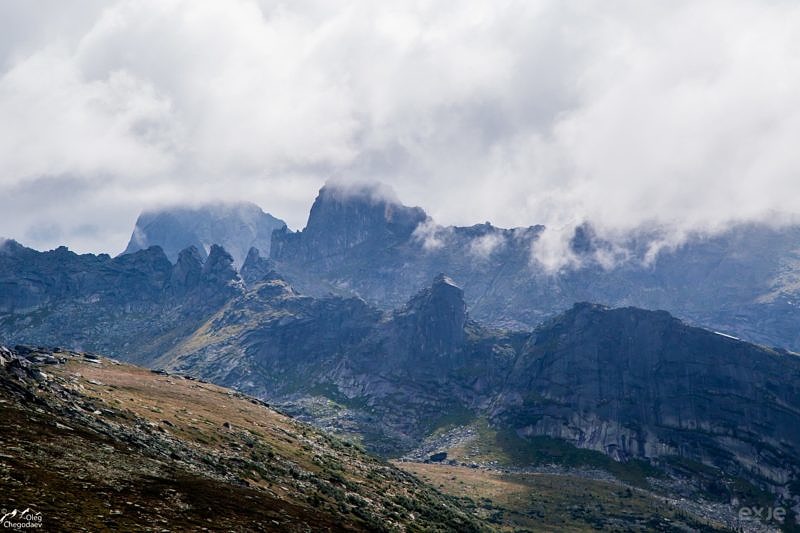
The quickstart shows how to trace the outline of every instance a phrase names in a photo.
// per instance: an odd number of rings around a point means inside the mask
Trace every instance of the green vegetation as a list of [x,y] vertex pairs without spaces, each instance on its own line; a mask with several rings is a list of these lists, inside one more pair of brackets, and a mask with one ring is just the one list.
[[521,465],[536,465],[555,464],[567,467],[586,467],[606,470],[622,481],[640,487],[648,487],[647,478],[664,476],[662,472],[645,461],[637,460],[619,462],[598,451],[577,448],[560,439],[543,436],[537,436],[525,438],[520,437],[512,431],[506,430],[497,433],[496,438],[497,445],[509,456],[512,464]]
[[427,428],[427,433],[438,434],[442,433],[459,426],[467,425],[475,420],[475,415],[474,411],[459,404],[451,407],[444,411],[442,415],[432,421]]
[[48,366],[48,382],[37,382],[33,369],[21,379],[0,369],[0,484],[7,506],[31,507],[43,513],[51,527],[66,530],[140,530],[143,525],[157,530],[296,531],[338,530],[361,531],[486,531],[487,524],[463,509],[460,500],[437,492],[411,475],[364,453],[359,445],[326,435],[222,387],[107,361],[87,363],[83,357],[70,355],[66,363]]
[[521,437],[511,430],[504,429],[498,430],[490,426],[485,417],[474,422],[477,433],[476,440],[450,453],[457,459],[466,462],[490,463],[495,462],[501,465],[524,467],[532,466],[556,465],[565,467],[602,469],[612,474],[620,480],[638,487],[648,487],[647,477],[662,477],[664,472],[644,461],[638,460],[619,462],[597,451],[578,448],[563,440],[544,436]]
[[725,530],[717,524],[708,523],[663,503],[660,499],[647,492],[629,488],[616,483],[566,475],[544,474],[505,474],[495,471],[437,464],[401,463],[400,465],[446,493],[461,499],[462,506],[501,530],[517,532],[528,531],[576,532],[591,531],[663,531],[670,532],[689,531],[708,532]]

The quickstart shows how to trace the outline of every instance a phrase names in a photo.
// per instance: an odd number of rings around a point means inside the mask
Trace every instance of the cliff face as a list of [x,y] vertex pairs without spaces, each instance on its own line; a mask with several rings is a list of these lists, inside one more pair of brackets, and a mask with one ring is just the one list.
[[243,280],[247,285],[251,285],[261,280],[276,268],[273,261],[261,256],[259,251],[256,247],[251,247],[240,270],[240,274]]
[[255,204],[244,202],[239,203],[215,203],[192,207],[174,207],[145,211],[138,218],[129,242],[123,254],[128,254],[155,246],[160,246],[170,261],[176,261],[180,252],[193,245],[204,259],[208,255],[213,244],[221,245],[230,253],[237,268],[242,265],[250,248],[254,247],[267,256],[269,252],[272,231],[286,226],[284,222],[263,211]]
[[422,290],[397,312],[393,318],[400,337],[411,340],[412,344],[407,348],[421,358],[434,358],[445,357],[459,350],[464,345],[467,313],[462,289],[455,285],[453,281],[441,273],[435,278],[431,287]]
[[608,264],[615,253],[614,244],[602,241],[588,223],[577,227],[569,246],[579,265],[561,272],[547,273],[530,255],[544,227],[502,229],[488,223],[465,227],[439,227],[419,209],[404,206],[389,193],[376,194],[368,186],[340,192],[333,186],[323,187],[311,210],[307,226],[302,232],[276,231],[271,256],[275,268],[305,295],[321,296],[332,293],[344,296],[358,296],[384,310],[401,306],[439,272],[446,272],[463,288],[472,318],[501,327],[530,328],[581,301],[666,310],[699,325],[728,332],[755,342],[800,350],[800,331],[793,325],[800,321],[797,292],[800,267],[796,244],[800,241],[800,227],[777,228],[742,224],[716,236],[693,236],[681,247],[662,250],[654,260],[645,260],[651,245],[659,241],[659,234],[633,236],[626,244],[632,257],[620,264]]
[[619,459],[676,455],[750,471],[779,483],[785,483],[798,466],[786,458],[800,456],[800,356],[755,346],[706,330],[690,327],[666,313],[632,309],[610,309],[588,304],[580,304],[537,330],[521,351],[503,389],[493,407],[493,417],[524,435],[545,435],[566,439],[579,447],[597,450]]
[[106,255],[78,255],[62,247],[48,252],[37,252],[8,240],[0,250],[0,339],[16,342],[46,343],[100,351],[146,363],[166,345],[187,334],[199,325],[198,321],[216,312],[226,301],[245,290],[233,266],[231,256],[221,248],[213,246],[206,261],[194,246],[182,251],[173,266],[159,246],[113,258]]
[[320,261],[324,264],[337,261],[337,257],[345,255],[355,248],[361,248],[361,253],[380,250],[406,241],[426,216],[422,209],[403,206],[392,197],[392,193],[376,185],[350,186],[330,184],[321,189],[311,209],[306,229],[294,234],[284,229],[273,236],[271,257],[276,260],[284,260],[301,263]]
[[[687,325],[663,311],[646,311],[634,308],[613,309],[582,303],[532,332],[509,333],[484,327],[467,318],[462,291],[442,275],[395,312],[380,313],[358,299],[327,298],[319,300],[298,295],[280,278],[265,280],[249,293],[235,299],[194,335],[158,362],[172,369],[190,371],[280,402],[292,402],[300,414],[320,424],[357,431],[376,452],[392,453],[412,447],[437,427],[438,420],[488,418],[494,427],[524,437],[549,436],[623,460],[678,456],[768,480],[778,486],[795,478],[800,469],[800,356],[765,348]],[[332,421],[303,407],[313,397],[324,397],[349,407],[345,418]]]

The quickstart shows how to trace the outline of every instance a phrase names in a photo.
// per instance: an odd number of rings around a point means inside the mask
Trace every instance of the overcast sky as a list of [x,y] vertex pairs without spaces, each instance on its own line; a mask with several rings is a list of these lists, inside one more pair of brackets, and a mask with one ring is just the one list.
[[546,223],[557,231],[590,219],[605,233],[620,233],[644,224],[666,224],[678,231],[715,229],[737,220],[775,219],[775,213],[800,213],[800,5],[795,1],[744,0],[643,2],[587,1],[388,2],[135,0],[119,1],[8,0],[0,3],[0,234],[44,250],[64,243],[76,251],[122,251],[139,210],[158,204],[216,199],[251,200],[300,229],[318,188],[328,179],[377,179],[393,186],[404,202],[422,206],[442,224],[470,224],[487,220],[505,226]]

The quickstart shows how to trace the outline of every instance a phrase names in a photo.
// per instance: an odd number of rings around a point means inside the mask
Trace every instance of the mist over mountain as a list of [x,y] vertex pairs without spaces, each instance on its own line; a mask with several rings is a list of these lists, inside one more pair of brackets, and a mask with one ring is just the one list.
[[155,246],[160,246],[169,260],[175,262],[180,251],[193,245],[203,257],[207,256],[212,244],[222,244],[231,255],[237,268],[241,267],[250,249],[255,248],[265,255],[269,256],[272,231],[286,226],[284,222],[263,211],[254,204],[246,202],[238,203],[216,203],[194,206],[177,206],[145,211],[138,217],[129,242],[123,254],[129,253]]
[[[621,481],[648,473],[672,480],[658,490],[672,496],[686,490],[725,502],[758,497],[796,505],[800,449],[800,357],[787,350],[753,345],[724,334],[687,325],[666,312],[566,303],[577,294],[648,295],[663,298],[683,295],[694,309],[708,313],[729,297],[741,320],[775,344],[795,333],[792,316],[780,313],[789,305],[793,235],[756,227],[664,255],[650,266],[630,262],[611,271],[593,261],[592,254],[607,245],[587,228],[573,237],[574,253],[586,256],[586,264],[554,277],[531,264],[530,251],[542,228],[505,230],[486,224],[465,228],[438,228],[419,208],[408,208],[371,188],[342,191],[321,190],[304,231],[274,230],[270,259],[251,248],[239,272],[225,248],[214,243],[205,257],[195,245],[182,249],[173,263],[158,245],[116,257],[74,254],[64,247],[40,253],[9,239],[0,248],[0,343],[64,346],[107,353],[125,360],[198,377],[254,395],[313,425],[361,442],[373,453],[415,461],[451,455],[455,465],[484,464],[536,468],[549,461],[557,465],[600,466]],[[761,277],[777,264],[784,266],[781,289],[760,299],[760,320],[773,328],[756,329],[740,304],[761,288]],[[731,482],[720,489],[708,469],[716,469]],[[522,323],[547,314],[552,318],[534,328]],[[494,321],[481,317],[491,309]]]
[[47,0],[0,5],[0,529],[205,531],[548,532],[774,533],[800,531],[800,179],[800,7],[787,0],[763,0],[424,2],[225,0],[93,0],[76,4]]
[[294,232],[284,229],[274,232],[271,256],[275,268],[303,293],[320,296],[326,294],[357,295],[382,308],[398,307],[439,272],[445,272],[463,287],[472,317],[494,324],[528,328],[579,301],[668,310],[679,317],[757,342],[800,350],[798,295],[800,264],[797,245],[800,240],[800,226],[776,227],[756,224],[735,225],[714,236],[694,235],[679,247],[661,247],[659,232],[643,233],[621,244],[602,239],[589,224],[577,227],[568,242],[569,266],[553,271],[538,261],[533,251],[547,232],[544,226],[504,229],[488,223],[465,227],[440,226],[418,208],[405,207],[393,194],[376,195],[369,187],[339,189],[334,182],[322,188],[311,209],[305,230]]
[[[238,250],[240,261],[232,254],[232,267],[248,286],[275,270],[302,294],[319,297],[331,294],[360,297],[382,310],[397,308],[442,271],[463,288],[471,317],[493,325],[527,329],[581,301],[666,310],[695,324],[771,346],[800,350],[800,334],[795,325],[800,319],[800,258],[796,244],[800,241],[800,226],[737,225],[713,237],[696,235],[677,248],[661,247],[658,232],[643,233],[622,245],[605,240],[588,223],[576,228],[569,242],[570,266],[553,272],[536,260],[533,250],[547,234],[543,225],[506,229],[487,223],[466,227],[440,226],[420,208],[404,206],[389,187],[373,183],[352,184],[332,181],[319,191],[303,231],[293,231],[252,204],[179,208],[143,214],[138,221],[129,248],[159,241],[171,249],[157,271],[171,270],[170,261],[186,280],[194,278],[215,240],[226,249]],[[41,254],[10,241],[4,244],[5,309],[28,308],[27,301],[49,300],[65,291],[79,291],[79,285],[61,283],[63,269],[78,260],[64,248]],[[79,280],[93,279],[89,274],[79,272],[84,264],[91,270],[107,256],[87,256],[71,267]],[[109,264],[120,265],[133,261],[129,252]],[[21,278],[22,272],[33,270],[37,273]],[[193,246],[195,253],[181,252]]]
[[[800,86],[796,62],[798,12],[791,3],[749,0],[686,2],[647,6],[634,2],[580,6],[549,0],[532,3],[439,5],[421,3],[383,10],[364,0],[336,6],[301,2],[279,9],[270,0],[237,0],[218,5],[148,0],[137,10],[124,0],[88,4],[72,12],[58,6],[42,11],[18,4],[3,9],[0,49],[1,123],[6,142],[0,154],[0,210],[9,214],[2,234],[41,249],[65,244],[78,251],[119,250],[137,213],[155,201],[172,203],[246,199],[263,204],[295,228],[302,224],[302,206],[329,176],[384,180],[445,225],[466,225],[475,219],[503,226],[547,225],[549,242],[563,251],[573,228],[589,220],[606,239],[653,224],[669,226],[670,243],[689,233],[715,231],[733,224],[771,222],[777,213],[800,213],[795,143],[800,121],[794,110]],[[221,75],[225,83],[208,83]]]

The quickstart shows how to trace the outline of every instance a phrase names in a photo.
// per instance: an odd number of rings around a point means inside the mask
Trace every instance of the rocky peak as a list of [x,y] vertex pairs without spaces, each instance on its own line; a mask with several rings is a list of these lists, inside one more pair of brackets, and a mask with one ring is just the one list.
[[311,209],[307,226],[309,231],[317,231],[332,223],[342,225],[355,222],[362,229],[367,229],[372,225],[383,226],[398,234],[410,235],[419,223],[427,218],[422,208],[403,206],[392,189],[379,183],[352,185],[329,183],[321,189]]
[[[160,246],[152,246],[144,250],[140,250],[134,253],[119,257],[114,259],[113,263],[123,271],[146,277],[154,287],[159,287],[165,283],[170,277],[173,266]],[[64,256],[73,252],[63,251],[61,255]],[[88,260],[94,256],[86,256]]]
[[320,191],[311,209],[306,228],[299,235],[277,230],[273,236],[272,258],[278,259],[300,255],[309,260],[340,253],[366,243],[374,243],[382,248],[408,239],[420,223],[426,220],[427,216],[421,208],[404,206],[399,202],[391,189],[380,184],[365,184],[355,185],[335,183],[327,183]]
[[268,274],[275,269],[274,263],[270,260],[261,256],[259,251],[256,247],[251,247],[240,271],[240,274],[244,282],[249,286],[263,279]]
[[0,238],[0,253],[4,253],[8,254],[16,252],[26,248],[13,239]]
[[593,226],[587,222],[585,222],[575,227],[573,235],[570,241],[570,247],[573,252],[580,255],[583,254],[589,254],[595,252],[598,246],[597,241],[597,235]]
[[200,281],[203,269],[203,257],[198,249],[194,246],[190,246],[179,253],[178,259],[174,267],[171,280],[174,287],[189,288],[196,286]]
[[268,255],[272,231],[285,226],[284,222],[263,211],[257,205],[247,202],[237,203],[209,203],[194,207],[178,206],[145,211],[138,218],[128,245],[123,255],[154,245],[161,245],[169,259],[174,262],[181,251],[190,246],[195,246],[202,257],[205,257],[212,243],[218,243],[224,246],[232,256],[235,265],[242,265],[248,250],[252,247],[256,247],[264,253]]
[[[656,329],[660,331],[670,327],[683,327],[684,325],[681,321],[665,311],[646,310],[634,307],[612,308],[600,304],[587,302],[578,302],[570,309],[549,323],[546,323],[543,329],[556,325],[570,328],[575,332],[586,332],[591,335],[601,332],[598,330],[609,328],[621,331],[634,332],[639,328]],[[592,328],[587,332],[586,328]]]
[[268,301],[278,298],[286,298],[299,296],[298,294],[289,283],[274,270],[270,270],[259,279],[253,291],[258,296]]
[[233,258],[221,245],[212,244],[208,257],[203,265],[202,274],[202,279],[207,282],[222,284],[228,284],[239,279],[239,277],[233,265]]
[[419,345],[415,347],[419,352],[430,355],[440,355],[452,352],[464,343],[465,335],[464,330],[467,319],[467,313],[463,290],[444,274],[439,274],[433,281],[431,286],[422,290],[409,301],[399,313],[398,319],[411,329],[411,336]]

